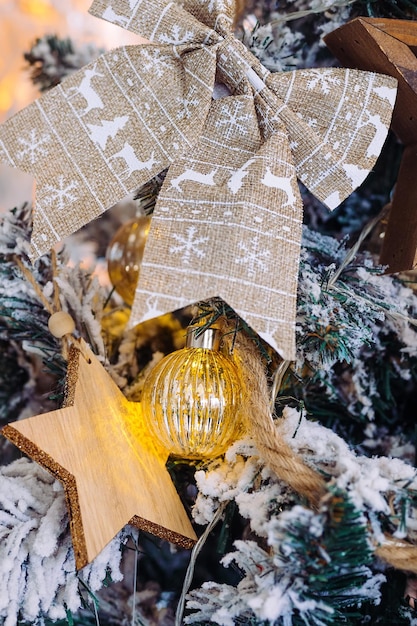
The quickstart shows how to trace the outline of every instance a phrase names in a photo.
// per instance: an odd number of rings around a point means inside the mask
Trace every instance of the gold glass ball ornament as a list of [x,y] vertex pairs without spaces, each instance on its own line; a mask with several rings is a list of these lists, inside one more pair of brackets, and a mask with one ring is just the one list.
[[143,257],[145,245],[150,226],[151,218],[147,216],[139,216],[127,222],[120,227],[109,244],[106,255],[109,278],[116,291],[123,299],[130,306],[133,302],[140,269],[140,265]]
[[159,443],[173,456],[185,459],[204,459],[215,458],[225,452],[229,445],[239,437],[241,426],[237,416],[241,393],[238,370],[234,362],[219,350],[219,330],[212,328],[206,329],[196,336],[191,326],[187,335],[187,346],[164,357],[152,370],[145,381],[142,399],[143,414]]

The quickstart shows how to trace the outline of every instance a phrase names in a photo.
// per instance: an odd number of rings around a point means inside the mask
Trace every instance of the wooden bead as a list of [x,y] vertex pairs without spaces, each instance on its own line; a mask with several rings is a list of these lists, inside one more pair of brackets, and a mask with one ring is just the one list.
[[60,338],[67,334],[73,333],[75,329],[75,324],[73,319],[68,313],[63,311],[59,311],[51,315],[48,321],[48,327],[52,335],[56,337],[56,338]]

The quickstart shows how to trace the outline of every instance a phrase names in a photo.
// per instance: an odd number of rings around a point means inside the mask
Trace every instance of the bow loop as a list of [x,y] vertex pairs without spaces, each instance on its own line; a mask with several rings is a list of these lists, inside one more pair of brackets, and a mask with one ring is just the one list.
[[200,138],[193,150],[185,154],[170,168],[158,197],[140,272],[140,277],[130,323],[135,324],[160,314],[209,297],[220,296],[233,308],[273,346],[288,357],[295,356],[292,349],[296,300],[295,292],[301,234],[302,207],[287,135],[284,126],[267,142],[263,142],[252,96],[228,96],[213,102]]
[[[215,74],[215,57],[207,47],[194,49],[186,46],[174,51],[172,46],[127,46],[113,50],[66,79],[62,85],[46,94],[2,125],[0,137],[0,160],[35,175],[37,186],[31,243],[37,257],[50,250],[55,244],[93,219],[167,167],[181,154],[193,146],[203,126],[210,106]],[[170,99],[166,101],[166,81],[168,76],[174,82],[170,88]]]
[[331,209],[335,208],[362,183],[371,170],[386,138],[396,95],[396,80],[390,77],[373,73],[339,68],[299,70],[292,72],[270,75],[267,80],[268,87],[283,102],[277,111],[269,110],[266,122],[273,125],[278,112],[288,131],[298,177],[314,195]]
[[180,45],[192,42],[197,45],[202,43],[211,44],[219,40],[219,35],[213,30],[197,19],[178,4],[169,0],[132,0],[121,0],[116,3],[106,0],[94,0],[89,10],[91,14],[139,35],[157,44]]

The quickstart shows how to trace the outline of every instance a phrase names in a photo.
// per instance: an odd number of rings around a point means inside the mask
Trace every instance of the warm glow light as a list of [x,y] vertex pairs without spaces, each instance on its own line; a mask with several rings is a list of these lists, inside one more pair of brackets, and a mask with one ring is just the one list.
[[140,270],[140,266],[144,252],[146,241],[150,227],[151,218],[146,216],[139,216],[127,222],[121,226],[114,236],[107,249],[108,274],[115,289],[127,304],[131,305],[133,302]]
[[1,44],[0,65],[0,122],[36,98],[38,92],[32,85],[25,70],[24,52],[28,51],[35,39],[49,33],[61,32],[65,26],[65,16],[54,5],[50,0],[20,0],[16,3],[9,0],[0,0],[0,40]]
[[39,95],[37,91],[31,84],[25,69],[24,52],[28,51],[37,38],[50,34],[71,38],[76,45],[88,41],[94,42],[97,46],[107,49],[123,44],[144,42],[140,37],[88,14],[92,0],[0,0],[0,122],[30,103]]
[[145,381],[142,399],[143,413],[156,438],[166,451],[179,458],[190,459],[206,459],[215,458],[223,454],[229,445],[239,437],[242,427],[238,415],[241,388],[237,369],[233,361],[217,350],[187,347],[165,356],[153,369]]
[[[105,50],[124,44],[137,44],[145,40],[121,28],[88,14],[91,0],[0,0],[0,123],[35,100],[40,95],[29,79],[29,73],[25,68],[24,53],[29,50],[36,39],[48,35],[55,34],[62,38],[69,37],[77,46],[87,42],[92,42]],[[0,213],[32,198],[32,185],[22,180],[22,175],[12,178],[8,167],[6,173],[0,170]]]
[[59,15],[55,9],[48,0],[20,0],[18,3],[19,10],[26,14],[35,16],[41,19],[48,19],[49,22],[51,19],[58,19]]
[[14,80],[15,80],[13,76],[6,76],[0,83],[0,111],[6,111],[10,109],[13,103],[14,95]]

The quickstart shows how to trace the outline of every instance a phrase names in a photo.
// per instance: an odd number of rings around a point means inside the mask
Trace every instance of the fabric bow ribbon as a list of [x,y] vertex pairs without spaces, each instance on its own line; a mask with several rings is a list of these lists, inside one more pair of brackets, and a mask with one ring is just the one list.
[[37,186],[32,243],[36,256],[43,253],[169,166],[154,213],[131,315],[131,324],[219,295],[285,358],[294,359],[295,339],[296,293],[302,222],[302,203],[297,184],[297,176],[328,208],[334,208],[362,182],[374,164],[385,139],[396,94],[396,81],[390,77],[352,70],[327,68],[272,74],[232,35],[235,0],[186,0],[180,5],[166,0],[94,0],[89,12],[148,38],[152,44],[122,47],[104,54],[5,123],[0,129],[0,159],[35,176]]

